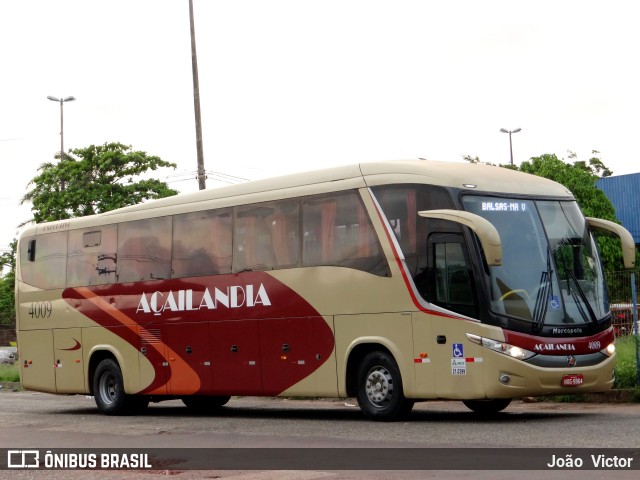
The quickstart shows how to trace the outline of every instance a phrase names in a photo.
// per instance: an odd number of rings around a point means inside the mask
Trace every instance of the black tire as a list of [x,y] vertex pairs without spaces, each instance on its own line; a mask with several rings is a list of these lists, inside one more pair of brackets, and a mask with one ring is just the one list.
[[145,409],[149,403],[149,399],[143,396],[132,396],[125,394],[124,385],[121,369],[116,361],[112,359],[104,359],[97,366],[93,379],[93,392],[96,404],[98,408],[103,414],[110,415],[124,415],[133,413],[137,413]]
[[487,415],[490,414],[495,414],[503,410],[508,407],[512,400],[508,398],[506,399],[498,399],[476,400],[466,400],[462,402],[471,410],[479,414]]
[[409,400],[404,397],[402,379],[399,369],[393,357],[386,352],[376,351],[368,354],[363,358],[358,368],[357,377],[357,397],[360,408],[366,417],[380,421],[393,421],[398,420],[408,415],[414,404],[414,400]]
[[204,412],[217,409],[225,405],[230,400],[230,396],[207,396],[193,395],[193,396],[182,397],[182,402],[189,408],[195,411]]

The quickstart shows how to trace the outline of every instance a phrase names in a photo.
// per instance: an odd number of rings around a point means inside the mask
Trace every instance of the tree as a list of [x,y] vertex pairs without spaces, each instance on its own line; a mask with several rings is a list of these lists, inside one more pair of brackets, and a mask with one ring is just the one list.
[[3,252],[0,256],[0,272],[5,272],[5,269],[8,269],[8,273],[3,274],[0,278],[0,325],[13,324],[15,321],[15,297],[14,293],[15,277],[15,254],[17,242],[15,239],[10,246],[10,250]]
[[[521,171],[550,179],[562,184],[572,192],[583,212],[586,216],[596,217],[612,221],[616,221],[615,209],[603,191],[595,187],[595,183],[600,177],[599,173],[606,172],[611,173],[602,163],[599,159],[592,158],[588,166],[584,161],[575,161],[572,165],[557,158],[556,154],[544,154],[524,162],[520,166]],[[573,152],[569,158],[576,158]]]
[[462,159],[472,164],[480,164],[492,166],[497,166],[513,170],[518,170],[518,167],[510,163],[504,164],[498,164],[498,165],[488,162],[484,162],[480,160],[479,156],[463,155]]
[[[601,159],[596,156],[600,153],[596,150],[592,150],[592,154],[593,156],[588,160],[588,166],[586,162],[577,160],[574,162],[574,166],[581,168],[588,172],[592,173],[602,178],[610,176],[614,173],[605,166]],[[577,159],[577,155],[575,152],[569,151],[569,158],[573,159]]]
[[[567,187],[572,193],[585,216],[600,218],[617,222],[615,209],[602,190],[596,188],[595,183],[599,178],[611,176],[613,172],[604,165],[597,150],[592,150],[592,157],[587,161],[578,160],[576,152],[569,151],[568,156],[572,164],[560,159],[554,154],[544,154],[523,162],[519,167],[501,164],[500,167],[516,169],[523,172],[551,179]],[[597,241],[599,251],[605,270],[622,270],[622,253],[619,240],[605,237],[598,236]],[[471,163],[487,163],[480,161],[479,156],[464,155],[463,159]]]
[[[556,154],[544,154],[524,162],[518,167],[521,171],[550,179],[562,184],[572,192],[585,216],[594,217],[617,222],[615,209],[603,191],[594,186],[599,177],[611,176],[612,172],[606,167],[598,156],[599,152],[594,150],[588,162],[576,160],[577,155],[570,151],[569,158],[575,161],[571,164],[557,158]],[[622,253],[619,240],[598,235],[597,241],[600,254],[605,270],[622,270]]]
[[33,221],[38,222],[45,222],[95,214],[138,203],[145,200],[165,197],[177,194],[177,191],[169,188],[166,183],[156,179],[139,179],[150,170],[154,171],[161,167],[176,167],[175,163],[165,161],[156,156],[150,156],[145,152],[132,150],[132,147],[118,143],[106,143],[99,146],[92,145],[86,148],[72,150],[62,160],[55,164],[48,162],[41,165],[37,171],[41,172],[27,185],[34,187],[22,198],[21,203],[32,201]]
[[[165,161],[156,156],[149,156],[145,152],[132,150],[132,147],[117,143],[106,143],[100,146],[92,145],[86,148],[73,150],[56,164],[48,162],[41,165],[37,171],[41,172],[28,184],[34,187],[22,198],[21,203],[32,201],[33,221],[42,222],[58,220],[99,213],[138,203],[148,199],[161,198],[177,194],[176,190],[170,189],[167,184],[156,179],[139,179],[150,170],[154,171],[161,167],[176,167],[176,164]],[[0,271],[5,271],[8,266],[10,271],[0,278],[0,323],[12,323],[15,319],[14,287],[15,283],[15,255],[17,242],[14,240],[8,251],[0,255]]]
[[[478,164],[483,163],[485,162],[481,162],[479,156],[477,156],[477,155],[473,157],[470,155],[463,155],[463,160],[473,164]],[[492,165],[494,164],[490,164],[488,165]]]

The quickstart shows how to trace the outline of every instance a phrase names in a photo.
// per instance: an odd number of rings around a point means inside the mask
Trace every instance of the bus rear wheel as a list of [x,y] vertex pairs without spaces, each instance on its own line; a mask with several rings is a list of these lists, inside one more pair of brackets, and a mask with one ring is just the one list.
[[126,395],[124,389],[124,383],[121,370],[117,362],[112,359],[104,359],[97,366],[93,379],[93,390],[95,401],[99,410],[106,415],[121,415],[135,413],[145,409],[149,402],[148,398]]
[[481,414],[494,414],[499,412],[505,409],[511,403],[511,399],[507,398],[508,399],[498,399],[476,400],[467,400],[463,401],[464,405],[474,412]]
[[368,354],[364,357],[359,366],[357,376],[357,398],[361,409],[365,416],[371,419],[383,421],[392,421],[400,419],[407,415],[411,410],[414,402],[404,397],[401,375],[398,367],[392,356],[386,352],[376,351]]

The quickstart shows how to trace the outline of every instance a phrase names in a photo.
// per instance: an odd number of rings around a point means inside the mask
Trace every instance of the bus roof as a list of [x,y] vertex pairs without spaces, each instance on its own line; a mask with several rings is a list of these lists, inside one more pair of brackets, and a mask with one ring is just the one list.
[[573,198],[571,192],[564,186],[548,179],[505,168],[481,164],[458,163],[427,160],[392,161],[361,163],[256,180],[228,186],[169,197],[123,208],[106,213],[115,213],[140,209],[155,208],[187,203],[257,194],[322,185],[335,184],[335,188],[323,188],[322,191],[340,190],[343,182],[362,187],[398,183],[421,183],[465,189],[472,185],[474,190],[495,193],[528,194],[532,195]]
[[102,218],[120,214],[147,211],[157,209],[169,210],[184,206],[190,203],[207,203],[236,205],[347,189],[398,183],[430,184],[497,194],[526,194],[547,197],[573,198],[571,192],[562,185],[544,178],[501,167],[479,164],[445,162],[429,160],[399,160],[391,161],[363,163],[329,168],[320,170],[269,178],[163,198],[125,207],[97,215]]

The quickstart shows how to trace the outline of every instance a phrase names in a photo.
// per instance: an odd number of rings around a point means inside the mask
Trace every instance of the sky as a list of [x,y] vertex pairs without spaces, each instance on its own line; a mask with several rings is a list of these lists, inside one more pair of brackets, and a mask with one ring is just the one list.
[[[464,163],[463,155],[477,156],[486,163],[509,163],[509,136],[499,129],[522,130],[512,135],[514,164],[548,152],[567,160],[570,150],[586,161],[594,149],[615,175],[639,172],[636,138],[640,108],[640,34],[633,2],[577,0],[393,0],[193,0],[201,103],[205,170],[210,171],[207,188],[223,186],[216,173],[251,179],[357,162],[423,158]],[[177,164],[177,169],[158,172],[156,176],[182,192],[197,191],[195,136],[188,0],[0,0],[0,163],[5,167],[0,179],[0,252],[17,236],[17,225],[31,218],[30,206],[19,204],[40,164],[53,161],[60,148],[60,106],[46,96],[77,98],[64,104],[64,151],[116,141]]]

